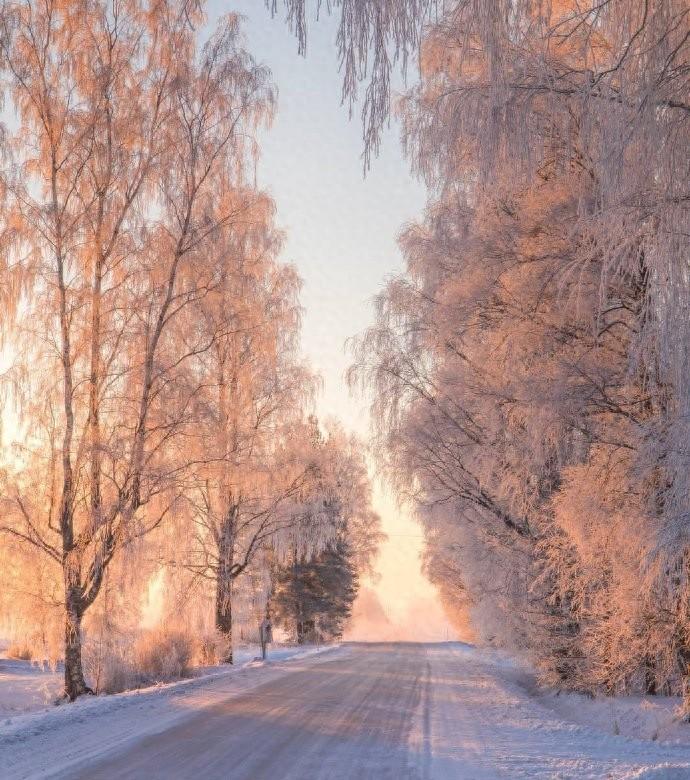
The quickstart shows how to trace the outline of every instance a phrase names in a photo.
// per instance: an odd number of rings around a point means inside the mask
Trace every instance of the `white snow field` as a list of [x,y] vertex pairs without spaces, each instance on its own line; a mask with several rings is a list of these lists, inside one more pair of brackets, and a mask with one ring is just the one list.
[[[459,643],[352,643],[326,652],[297,655],[265,664],[251,663],[231,671],[150,690],[85,700],[38,713],[8,718],[0,727],[0,778],[152,778],[208,780],[301,780],[345,778],[471,780],[534,778],[627,778],[679,780],[690,777],[690,745],[682,742],[647,741],[601,731],[619,729],[613,716],[609,730],[599,702],[588,712],[587,702],[576,697],[534,696],[526,672],[494,653]],[[596,730],[572,720],[595,722]]]
[[44,708],[53,702],[58,696],[64,684],[62,674],[45,667],[26,661],[8,658],[0,651],[0,724],[9,716],[33,711]]

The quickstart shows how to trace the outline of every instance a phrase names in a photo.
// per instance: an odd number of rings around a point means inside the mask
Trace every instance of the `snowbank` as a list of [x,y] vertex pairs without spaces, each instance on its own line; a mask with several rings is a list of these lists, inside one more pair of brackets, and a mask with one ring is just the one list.
[[481,656],[484,663],[492,665],[504,680],[520,687],[536,703],[567,722],[583,726],[610,735],[681,745],[690,745],[690,725],[679,718],[681,697],[649,696],[590,697],[574,693],[539,688],[536,682],[536,675],[528,665],[502,651],[488,648],[476,648],[459,643],[456,647]]
[[[429,777],[441,780],[500,778],[539,780],[601,780],[605,778],[620,780],[690,780],[690,726],[674,721],[672,714],[679,701],[668,698],[652,705],[648,700],[591,700],[581,696],[538,692],[534,683],[534,676],[526,666],[496,651],[456,643],[427,648],[429,668],[425,694],[415,729],[417,749],[428,751]],[[642,738],[656,735],[656,740]]]
[[[39,711],[53,706],[61,697],[64,684],[63,671],[61,665],[54,671],[47,666],[24,660],[8,658],[4,650],[0,650],[0,723],[8,724],[13,716]],[[259,647],[240,647],[235,650],[235,664],[231,666],[223,665],[199,667],[194,668],[191,677],[173,684],[188,684],[191,680],[230,673],[240,667],[260,664],[257,658],[260,653]],[[285,660],[296,655],[303,657],[324,648],[297,648],[293,646],[277,646],[269,650],[269,661]],[[149,688],[162,689],[162,685],[156,685]],[[143,686],[139,691],[150,690]],[[99,701],[105,697],[99,696]]]
[[550,692],[538,696],[538,701],[564,719],[596,729],[609,734],[674,744],[690,744],[690,725],[678,719],[681,702],[679,697],[642,697],[590,698],[575,694]]
[[53,702],[59,695],[63,686],[62,674],[24,660],[10,659],[0,653],[0,722],[9,715],[14,715],[28,712],[44,708]]

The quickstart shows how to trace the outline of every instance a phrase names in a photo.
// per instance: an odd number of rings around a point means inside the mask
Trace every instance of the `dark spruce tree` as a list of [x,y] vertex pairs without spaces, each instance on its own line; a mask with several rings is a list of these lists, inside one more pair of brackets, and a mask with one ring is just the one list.
[[358,576],[351,548],[347,541],[341,537],[317,556],[309,560],[295,558],[292,563],[276,568],[274,575],[274,589],[271,612],[275,623],[283,627],[299,644],[334,640],[341,637],[358,590]]

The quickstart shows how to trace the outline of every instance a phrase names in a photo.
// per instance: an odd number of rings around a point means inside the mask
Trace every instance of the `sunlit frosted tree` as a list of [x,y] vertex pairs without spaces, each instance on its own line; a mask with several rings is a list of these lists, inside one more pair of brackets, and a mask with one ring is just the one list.
[[[552,682],[609,692],[667,687],[687,692],[687,447],[687,361],[688,139],[688,12],[681,2],[614,2],[598,3],[447,2],[427,24],[419,53],[423,78],[401,103],[404,139],[414,166],[433,193],[424,223],[404,232],[407,273],[389,283],[378,301],[377,324],[358,342],[353,378],[374,389],[374,415],[381,452],[400,488],[416,500],[428,529],[430,574],[467,601],[482,637],[532,651]],[[387,43],[367,33],[371,13],[390,35],[413,47],[419,42],[399,25],[413,4],[391,3],[377,16],[372,3],[342,4],[346,45],[361,51]]]
[[201,51],[196,51],[194,27],[200,11],[189,3],[49,3],[9,3],[4,6],[2,40],[7,89],[17,109],[19,125],[9,140],[11,160],[2,173],[8,200],[7,235],[24,283],[16,341],[21,350],[14,375],[29,430],[19,476],[5,491],[2,532],[33,546],[61,569],[64,582],[66,695],[72,700],[87,691],[81,660],[81,624],[85,613],[98,596],[106,569],[118,550],[157,527],[178,503],[186,461],[182,439],[192,422],[199,381],[191,366],[198,355],[212,347],[206,335],[188,328],[190,309],[219,284],[214,267],[206,262],[205,245],[239,219],[244,208],[213,209],[218,181],[250,160],[252,129],[271,112],[272,95],[267,75],[244,51],[236,17],[227,17]]

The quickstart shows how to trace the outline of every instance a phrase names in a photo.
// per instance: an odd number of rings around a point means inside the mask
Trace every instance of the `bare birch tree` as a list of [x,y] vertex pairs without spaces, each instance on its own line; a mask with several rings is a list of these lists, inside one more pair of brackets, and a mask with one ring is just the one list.
[[24,473],[4,500],[13,510],[1,530],[39,549],[63,569],[65,601],[65,692],[71,700],[88,691],[81,663],[81,619],[99,594],[105,570],[118,550],[158,525],[174,507],[179,495],[179,476],[186,464],[181,440],[192,421],[198,383],[190,367],[197,355],[211,347],[208,338],[187,330],[189,308],[218,284],[204,259],[205,243],[240,217],[243,209],[218,212],[210,208],[219,176],[241,170],[252,150],[246,146],[254,125],[270,112],[272,97],[266,74],[243,50],[236,17],[227,17],[196,60],[192,23],[198,10],[188,4],[24,4],[7,6],[3,42],[10,89],[21,121],[13,141],[16,163],[4,178],[13,203],[9,222],[15,234],[14,251],[22,260],[28,280],[21,334],[27,419],[32,426],[27,459],[44,461],[44,472],[53,475],[45,488]]
[[300,313],[297,297],[301,283],[292,268],[276,261],[281,239],[272,224],[273,205],[269,198],[250,189],[233,189],[227,185],[219,202],[250,203],[241,225],[219,236],[210,250],[220,283],[199,305],[198,326],[214,343],[202,359],[200,369],[206,389],[200,401],[204,412],[196,443],[202,461],[191,477],[187,497],[194,533],[188,559],[180,563],[196,576],[211,579],[215,588],[215,625],[224,640],[226,662],[232,662],[232,583],[257,561],[276,534],[290,523],[284,507],[296,494],[304,477],[303,468],[286,449],[286,440],[301,418],[303,404],[311,398],[316,380],[299,363],[297,353]]

